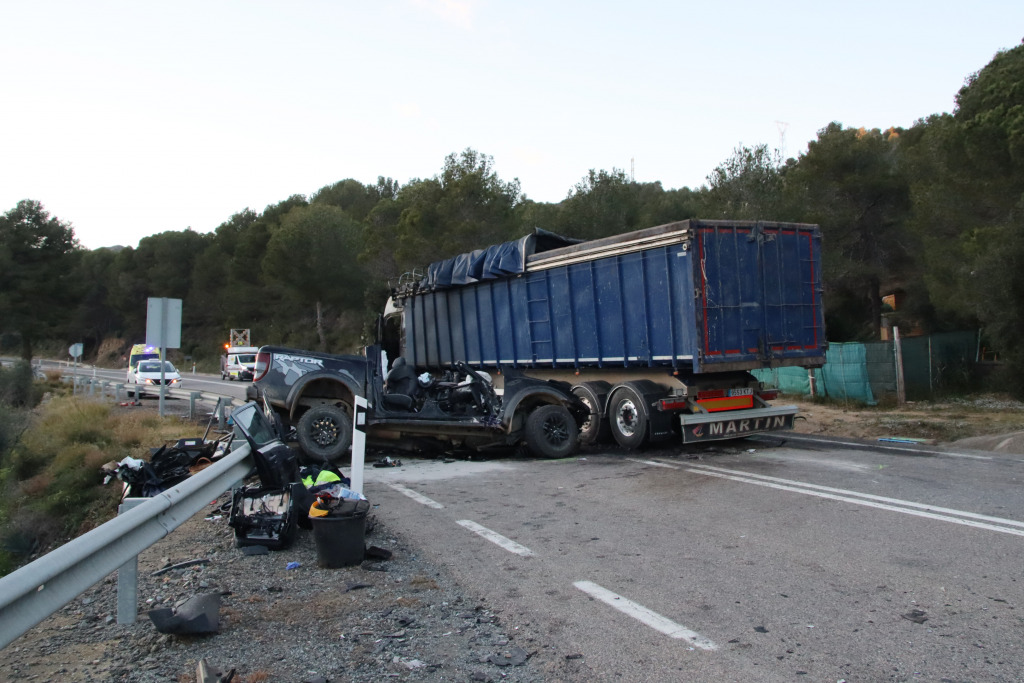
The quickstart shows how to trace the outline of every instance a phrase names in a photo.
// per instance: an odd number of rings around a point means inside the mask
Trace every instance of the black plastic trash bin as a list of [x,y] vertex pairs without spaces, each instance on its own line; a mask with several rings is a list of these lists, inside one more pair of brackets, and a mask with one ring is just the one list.
[[332,508],[327,516],[310,518],[317,554],[319,567],[336,568],[360,564],[364,560],[365,544],[365,526],[366,516],[370,506],[367,500],[344,500],[338,508]]

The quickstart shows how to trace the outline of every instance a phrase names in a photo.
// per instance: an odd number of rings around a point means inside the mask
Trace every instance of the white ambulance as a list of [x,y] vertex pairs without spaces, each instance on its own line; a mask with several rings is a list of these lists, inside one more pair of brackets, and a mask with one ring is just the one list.
[[243,347],[230,347],[226,348],[226,355],[222,356],[221,377],[227,380],[235,380],[252,381],[253,378],[258,347],[247,346]]

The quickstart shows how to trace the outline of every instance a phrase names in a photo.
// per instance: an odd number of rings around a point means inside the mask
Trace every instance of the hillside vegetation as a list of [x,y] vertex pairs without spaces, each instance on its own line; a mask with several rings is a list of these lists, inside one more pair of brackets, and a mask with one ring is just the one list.
[[118,406],[106,400],[74,396],[56,373],[44,380],[33,380],[30,366],[22,363],[10,368],[0,368],[0,575],[4,575],[42,553],[105,522],[116,514],[122,491],[119,480],[104,486],[100,467],[111,460],[118,461],[127,456],[149,459],[149,449],[190,434],[176,417],[161,418],[152,411],[118,410]]

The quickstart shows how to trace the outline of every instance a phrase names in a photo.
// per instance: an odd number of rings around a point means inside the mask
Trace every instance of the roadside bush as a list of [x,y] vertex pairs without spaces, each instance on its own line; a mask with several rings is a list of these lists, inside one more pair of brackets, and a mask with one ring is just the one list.
[[175,418],[162,418],[151,412],[118,410],[110,404],[92,399],[63,396],[54,398],[37,408],[23,430],[12,430],[12,448],[0,463],[0,575],[7,574],[39,553],[102,524],[115,515],[122,491],[119,481],[103,484],[102,464],[129,456],[149,459],[149,449],[191,434],[182,432],[182,424]]
[[0,404],[5,404],[14,407],[33,406],[38,402],[37,393],[34,388],[32,367],[26,361],[20,361],[8,368],[0,367]]
[[0,467],[4,466],[9,452],[16,442],[24,429],[27,421],[27,413],[22,410],[17,410],[4,403],[0,402]]

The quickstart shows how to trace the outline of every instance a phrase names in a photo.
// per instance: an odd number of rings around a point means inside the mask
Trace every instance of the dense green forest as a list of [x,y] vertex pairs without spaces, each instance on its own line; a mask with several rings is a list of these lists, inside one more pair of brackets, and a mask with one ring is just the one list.
[[141,239],[137,247],[84,250],[77,244],[71,224],[48,214],[41,202],[27,199],[0,217],[0,349],[30,358],[41,347],[64,348],[72,341],[84,341],[87,358],[95,359],[105,340],[139,341],[144,339],[147,296],[183,299],[182,352],[212,370],[230,329],[250,328],[256,344],[277,343],[342,352],[366,342],[392,285],[401,274],[453,254],[520,237],[538,227],[571,237],[595,238],[689,218],[753,219],[818,223],[824,235],[824,278],[829,338],[834,341],[878,339],[883,311],[882,297],[899,290],[904,296],[899,312],[885,314],[901,325],[932,331],[980,327],[1008,365],[1010,377],[1024,377],[1024,191],[1024,45],[997,52],[989,64],[968,78],[956,96],[954,112],[920,118],[910,129],[867,130],[829,122],[798,158],[783,159],[767,146],[740,147],[708,175],[705,187],[665,190],[660,183],[634,183],[623,170],[592,170],[557,204],[537,203],[522,194],[518,181],[498,178],[492,158],[471,148],[448,155],[438,175],[401,184],[382,175],[373,186],[349,179],[324,186],[310,196],[293,195],[259,212],[244,208],[210,233],[166,232]]

